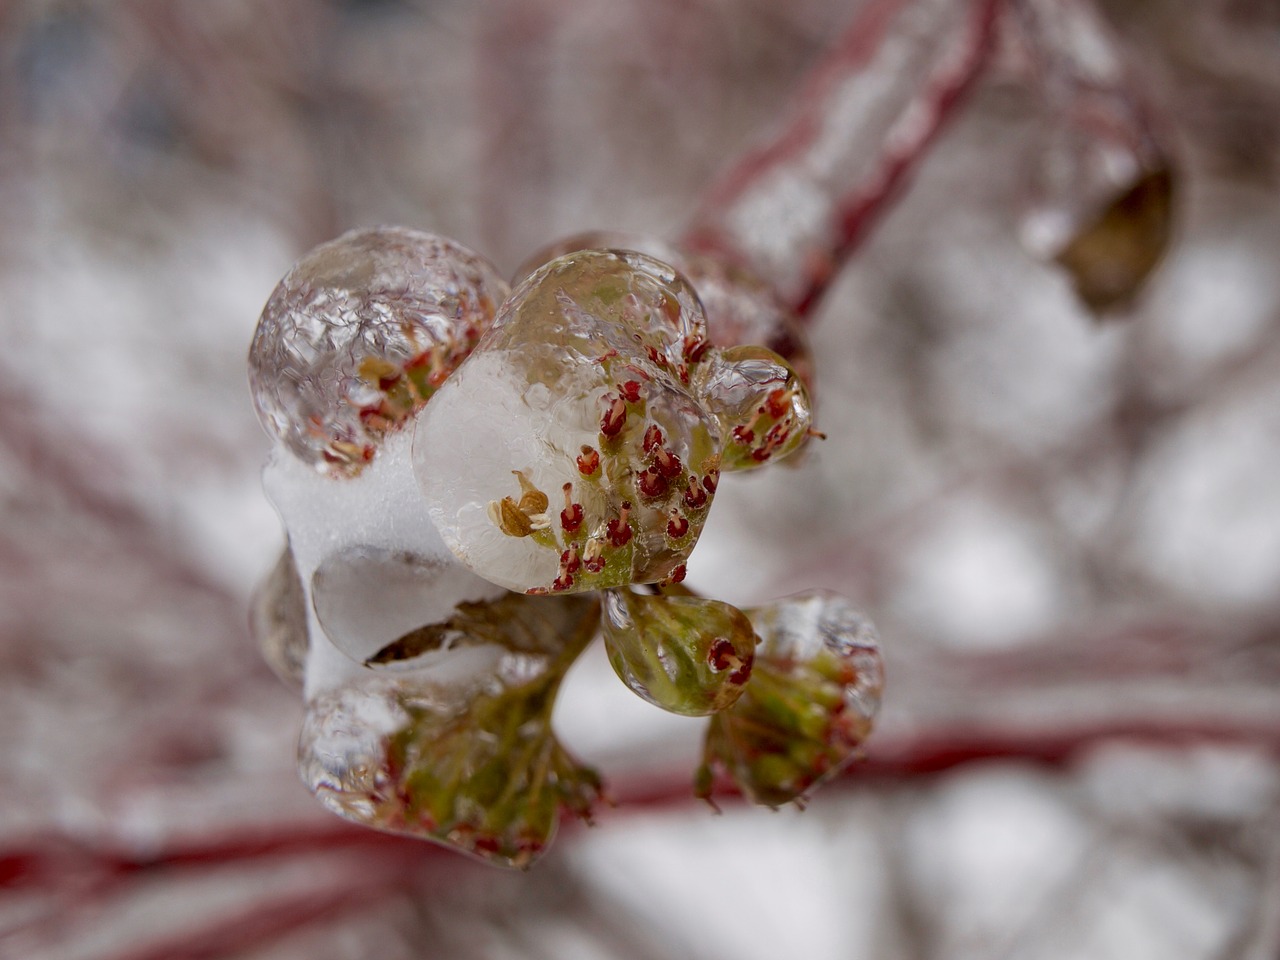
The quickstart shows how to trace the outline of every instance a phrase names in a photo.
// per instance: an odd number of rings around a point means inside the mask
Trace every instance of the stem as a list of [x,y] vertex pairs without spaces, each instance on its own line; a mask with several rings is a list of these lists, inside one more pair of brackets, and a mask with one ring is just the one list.
[[691,248],[718,254],[744,266],[764,279],[787,306],[804,316],[812,311],[842,265],[858,247],[876,217],[888,207],[988,62],[1003,0],[873,0],[815,69],[777,132],[727,171],[711,189],[682,240]]

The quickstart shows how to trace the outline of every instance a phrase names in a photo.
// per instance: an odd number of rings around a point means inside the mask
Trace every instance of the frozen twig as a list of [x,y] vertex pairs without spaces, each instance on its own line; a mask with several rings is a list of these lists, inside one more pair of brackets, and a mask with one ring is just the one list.
[[865,9],[813,73],[776,133],[730,168],[711,189],[685,236],[686,245],[730,257],[764,278],[787,305],[804,315],[815,306],[840,266],[864,238],[871,223],[888,206],[988,61],[1002,0],[875,0]]

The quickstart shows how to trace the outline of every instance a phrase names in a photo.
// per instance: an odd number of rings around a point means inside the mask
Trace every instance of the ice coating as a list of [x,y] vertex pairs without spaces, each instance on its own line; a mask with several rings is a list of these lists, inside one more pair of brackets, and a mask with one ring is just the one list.
[[432,517],[446,544],[470,570],[513,591],[557,593],[678,579],[704,521],[718,481],[722,441],[720,423],[691,386],[709,351],[701,308],[691,288],[672,267],[645,255],[627,251],[583,251],[550,261],[519,285],[478,347],[420,414],[414,440],[414,466]]
[[687,716],[705,716],[727,708],[740,696],[751,675],[756,637],[746,614],[727,603],[693,596],[640,595],[625,588],[606,593],[602,622],[603,637],[611,665],[628,688],[647,701],[670,712]]
[[570,236],[551,244],[529,257],[515,273],[516,278],[523,278],[551,259],[581,250],[608,249],[637,251],[671,264],[691,283],[703,306],[709,339],[717,347],[764,346],[778,354],[799,376],[809,389],[813,389],[813,359],[803,327],[798,317],[778,300],[763,281],[745,269],[710,254],[693,252],[655,238],[610,231],[591,231]]
[[722,424],[725,446],[721,467],[726,471],[755,469],[771,461],[782,459],[794,452],[806,441],[811,432],[812,412],[807,390],[798,374],[773,351],[757,346],[739,346],[723,350],[699,371],[699,392]]
[[[396,631],[448,618],[459,602],[496,599],[506,592],[463,568],[444,545],[429,518],[410,465],[411,432],[401,430],[387,437],[379,456],[357,477],[335,478],[321,474],[278,447],[264,471],[264,487],[288,530],[299,583],[303,588],[311,644],[307,655],[306,692],[308,699],[361,673],[361,664],[395,636]],[[322,585],[319,608],[326,613],[323,622],[317,611],[316,580]]]
[[[566,752],[551,730],[551,708],[564,671],[594,634],[599,605],[585,597],[530,598],[509,594],[497,602],[459,606],[452,616],[412,642],[395,644],[386,659],[407,662],[409,669],[392,674],[364,671],[309,701],[299,748],[299,768],[305,783],[330,810],[345,818],[376,828],[441,842],[501,866],[527,867],[551,842],[563,809],[586,818],[599,794],[599,778]],[[483,667],[461,675],[435,669],[413,669],[413,663],[445,648],[453,661],[470,659]]]
[[491,323],[497,307],[510,290],[489,262],[452,240],[399,226],[354,230],[315,248],[298,261],[274,290],[263,311],[249,352],[250,386],[262,425],[293,455],[325,472],[352,477],[372,460],[383,437],[418,409],[465,357]]
[[734,705],[712,717],[704,748],[704,763],[698,775],[698,793],[709,797],[715,771],[725,772],[753,801],[773,806],[801,800],[854,759],[861,743],[869,734],[878,709],[883,682],[883,667],[877,634],[869,620],[842,597],[824,592],[814,592],[778,600],[746,612],[760,638],[750,684]]
[[254,591],[250,606],[250,632],[268,664],[280,679],[290,686],[302,688],[309,645],[306,595],[298,574],[292,550],[286,547],[275,565]]

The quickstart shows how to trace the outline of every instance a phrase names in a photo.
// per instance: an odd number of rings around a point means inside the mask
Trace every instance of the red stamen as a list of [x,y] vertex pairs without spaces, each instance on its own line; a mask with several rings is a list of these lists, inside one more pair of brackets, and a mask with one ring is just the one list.
[[663,496],[668,490],[668,481],[658,471],[644,470],[637,476],[637,486],[642,495],[649,498],[657,498]]
[[643,438],[642,447],[645,454],[650,453],[656,448],[660,447],[663,443],[665,438],[660,428],[655,424],[651,424],[646,430]]
[[780,388],[771,392],[768,396],[766,402],[770,415],[776,419],[780,419],[789,411],[791,404],[791,391]]
[[671,513],[671,518],[667,525],[667,533],[670,538],[674,539],[678,539],[682,537],[688,532],[689,526],[689,521],[674,508]]
[[626,421],[627,412],[625,402],[622,397],[618,396],[613,398],[601,421],[601,433],[606,437],[611,438],[620,433]]
[[584,511],[580,504],[574,503],[568,508],[560,512],[560,520],[562,528],[566,533],[574,533],[580,528],[584,518]]
[[684,503],[691,509],[698,509],[705,505],[708,499],[708,495],[699,484],[695,477],[691,477],[689,484],[684,493]]
[[630,501],[623,501],[619,517],[609,522],[607,529],[607,535],[610,542],[614,547],[620,548],[624,546],[630,541],[633,532],[628,522],[628,518],[631,507]]
[[578,469],[584,476],[590,476],[594,474],[598,471],[600,464],[600,455],[594,448],[588,445],[581,445],[581,452],[576,461]]

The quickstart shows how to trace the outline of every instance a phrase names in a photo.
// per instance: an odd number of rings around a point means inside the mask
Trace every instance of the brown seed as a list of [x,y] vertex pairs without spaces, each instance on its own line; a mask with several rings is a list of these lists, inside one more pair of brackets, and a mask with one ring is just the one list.
[[530,490],[522,495],[518,505],[520,510],[528,515],[540,514],[545,512],[549,504],[549,500],[545,493],[539,490]]
[[530,535],[533,529],[531,520],[520,508],[514,499],[510,497],[504,497],[501,502],[495,501],[490,502],[488,511],[490,519],[508,536],[523,537]]

